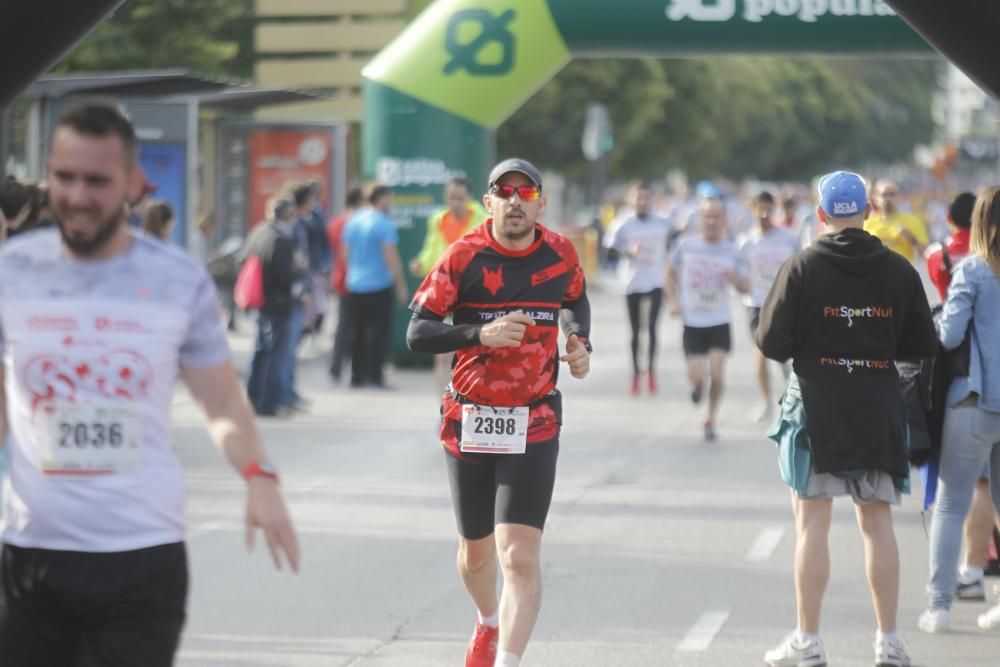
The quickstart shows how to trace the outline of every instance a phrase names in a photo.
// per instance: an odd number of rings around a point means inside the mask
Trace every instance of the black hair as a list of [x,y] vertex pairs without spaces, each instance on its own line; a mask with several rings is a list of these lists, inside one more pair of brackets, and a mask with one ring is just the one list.
[[765,190],[758,193],[752,200],[754,204],[775,204],[775,198],[770,192]]
[[21,211],[25,205],[30,203],[31,194],[26,186],[19,182],[12,176],[9,176],[3,183],[0,183],[0,209],[5,217],[9,220],[17,216]]
[[111,136],[117,136],[122,142],[127,158],[132,161],[135,155],[136,147],[136,136],[132,124],[121,111],[111,105],[94,103],[80,105],[69,110],[59,120],[58,127],[68,127],[82,135],[100,138]]
[[312,183],[306,183],[295,187],[292,192],[295,203],[297,207],[301,207],[314,195],[315,191],[314,187]]
[[379,184],[372,187],[368,196],[368,203],[374,206],[377,205],[380,200],[387,196],[391,195],[392,191],[388,186]]
[[353,187],[348,190],[345,200],[345,203],[348,208],[358,208],[364,202],[364,197],[362,189],[358,187]]
[[976,201],[976,196],[970,192],[963,192],[955,197],[948,210],[950,219],[953,224],[962,229],[971,229],[973,211]]

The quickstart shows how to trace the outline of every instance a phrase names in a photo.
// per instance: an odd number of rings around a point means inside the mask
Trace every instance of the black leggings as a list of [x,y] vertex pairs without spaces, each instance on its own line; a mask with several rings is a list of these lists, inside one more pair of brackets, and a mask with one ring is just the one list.
[[355,387],[384,384],[383,367],[387,355],[394,304],[394,293],[391,287],[380,291],[369,293],[352,293],[348,296],[352,322],[352,366],[351,385]]
[[636,375],[640,372],[639,355],[640,312],[642,300],[650,299],[647,321],[648,329],[648,369],[652,372],[655,368],[655,359],[657,340],[656,334],[658,320],[662,303],[662,288],[657,288],[649,292],[641,293],[631,293],[626,295],[628,312],[631,329],[631,351],[634,371]]

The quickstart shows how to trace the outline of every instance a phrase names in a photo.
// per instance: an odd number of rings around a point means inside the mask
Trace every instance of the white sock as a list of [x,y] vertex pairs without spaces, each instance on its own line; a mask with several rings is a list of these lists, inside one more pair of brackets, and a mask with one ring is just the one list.
[[807,633],[800,630],[797,630],[795,637],[798,644],[806,644],[810,642],[815,640],[819,640],[820,637],[818,633]]
[[897,631],[885,632],[884,634],[881,630],[877,630],[876,635],[876,642],[880,642],[884,639],[890,643],[899,643],[900,639]]
[[966,585],[975,583],[983,579],[984,575],[984,568],[966,565],[964,565],[960,568],[958,577],[959,583]]
[[488,626],[492,628],[497,628],[499,625],[499,611],[489,616],[484,616],[481,611],[477,611],[479,623]]
[[512,653],[506,652],[502,652],[497,655],[497,657],[493,667],[519,667],[520,663],[520,657]]

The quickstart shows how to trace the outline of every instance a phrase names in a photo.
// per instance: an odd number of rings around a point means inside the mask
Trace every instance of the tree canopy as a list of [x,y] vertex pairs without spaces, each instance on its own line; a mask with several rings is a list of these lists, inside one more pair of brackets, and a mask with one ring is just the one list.
[[828,61],[815,58],[768,57],[671,60],[579,60],[572,62],[499,129],[500,152],[530,156],[543,168],[556,169],[580,180],[587,169],[580,147],[586,104],[592,100],[608,105],[616,141],[609,157],[611,175],[621,178],[662,176],[668,169],[681,168],[694,178],[717,177],[805,180],[834,166],[897,162],[910,159],[915,146],[932,141],[931,101],[939,68],[936,60],[841,59]]
[[188,68],[204,74],[250,78],[253,70],[253,0],[129,0],[100,25],[54,68],[54,72],[65,72],[177,67]]

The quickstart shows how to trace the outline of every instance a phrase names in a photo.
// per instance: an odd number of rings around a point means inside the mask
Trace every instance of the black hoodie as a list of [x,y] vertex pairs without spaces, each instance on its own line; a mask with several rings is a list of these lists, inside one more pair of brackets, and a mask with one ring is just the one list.
[[907,475],[906,423],[895,360],[933,357],[938,344],[927,298],[919,274],[904,257],[887,249],[879,239],[859,229],[852,228],[818,238],[811,247],[798,253],[784,264],[762,308],[756,342],[766,357],[780,361],[794,359],[794,370],[799,378],[814,468],[817,473],[880,469],[899,477]]

